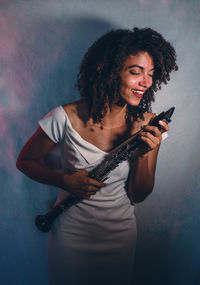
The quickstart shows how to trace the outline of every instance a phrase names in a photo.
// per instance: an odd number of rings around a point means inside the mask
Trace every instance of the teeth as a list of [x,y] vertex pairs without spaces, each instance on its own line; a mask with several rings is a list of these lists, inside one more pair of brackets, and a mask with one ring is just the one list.
[[145,93],[144,92],[134,89],[130,89],[136,93],[141,94]]

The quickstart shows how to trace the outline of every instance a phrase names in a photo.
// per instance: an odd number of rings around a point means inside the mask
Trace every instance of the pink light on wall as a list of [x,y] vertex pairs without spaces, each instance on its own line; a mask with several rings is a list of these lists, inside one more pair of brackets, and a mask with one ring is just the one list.
[[160,0],[163,5],[168,6],[171,2],[171,0]]
[[4,116],[2,111],[2,107],[0,105],[0,123],[1,129],[0,134],[0,138],[1,140],[4,136],[5,138],[6,132],[8,129],[8,127]]
[[65,50],[66,40],[69,35],[66,26],[56,22],[48,21],[48,19],[37,19],[33,17],[29,18],[18,10],[17,4],[8,5],[8,9],[0,9],[0,106],[0,125],[1,127],[0,136],[3,149],[1,158],[5,168],[12,172],[15,168],[16,152],[16,142],[27,139],[27,134],[33,124],[26,110],[34,110],[33,113],[37,111],[37,107],[40,103],[36,99],[42,83],[52,71],[57,63],[65,54]]
[[1,116],[4,112],[2,109],[4,107],[8,110],[13,101],[17,101],[14,95],[14,75],[13,62],[13,58],[15,58],[16,53],[17,43],[19,40],[19,36],[16,32],[14,28],[13,29],[12,19],[7,18],[3,13],[4,12],[0,11],[0,24],[1,28],[0,35],[0,75],[1,105]]
[[66,34],[62,27],[43,21],[39,22],[32,19],[28,22],[27,18],[23,20],[23,15],[13,23],[12,20],[12,13],[16,12],[13,8],[9,15],[5,14],[5,11],[0,11],[0,80],[0,87],[4,94],[4,98],[1,98],[1,102],[3,106],[13,112],[21,112],[26,107],[30,105],[34,99],[34,95],[40,87],[39,85],[43,74],[47,73],[51,70],[58,59],[64,55],[63,35]]

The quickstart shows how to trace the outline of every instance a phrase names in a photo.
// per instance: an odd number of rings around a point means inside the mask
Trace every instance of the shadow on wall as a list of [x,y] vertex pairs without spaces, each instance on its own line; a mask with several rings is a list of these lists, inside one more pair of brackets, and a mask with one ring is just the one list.
[[[50,22],[41,22],[30,27],[30,30],[26,31],[27,34],[32,34],[25,45],[25,51],[27,51],[27,60],[29,72],[33,72],[33,79],[35,84],[34,90],[28,103],[28,108],[27,112],[32,111],[33,106],[38,107],[33,111],[37,119],[41,117],[41,113],[44,114],[52,108],[58,105],[78,99],[79,95],[75,87],[78,69],[83,56],[91,44],[100,36],[109,30],[114,28],[111,24],[95,19],[67,19],[66,21]],[[29,51],[33,56],[33,58],[29,57]],[[24,43],[23,43],[19,50],[23,49]]]

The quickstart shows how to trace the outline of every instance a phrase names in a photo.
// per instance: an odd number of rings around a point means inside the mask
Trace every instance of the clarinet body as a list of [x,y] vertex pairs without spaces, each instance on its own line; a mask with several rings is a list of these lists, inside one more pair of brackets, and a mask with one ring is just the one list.
[[[134,150],[145,143],[137,139],[137,134],[132,136],[113,150],[108,154],[105,157],[101,163],[91,171],[88,174],[88,176],[100,182],[104,182],[107,178],[108,174],[118,166],[122,162],[128,159]],[[65,210],[75,204],[81,201],[81,199],[76,197],[77,196],[70,195],[66,200],[54,207],[47,213],[43,215],[38,215],[35,219],[35,224],[40,231],[47,232],[51,229],[51,225],[56,218],[58,216]],[[171,121],[170,119],[174,111],[175,107],[171,107],[167,112],[163,112],[158,115],[151,121],[149,125],[156,126],[160,129],[159,120],[164,120],[167,124]]]

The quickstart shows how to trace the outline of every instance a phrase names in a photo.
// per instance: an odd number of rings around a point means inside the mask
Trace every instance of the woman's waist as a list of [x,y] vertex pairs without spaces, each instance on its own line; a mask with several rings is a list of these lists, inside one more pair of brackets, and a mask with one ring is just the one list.
[[[88,205],[106,208],[106,207],[122,205],[125,204],[125,205],[130,204],[130,201],[127,195],[125,188],[117,187],[117,186],[113,189],[109,189],[109,187],[104,187],[99,190],[95,195],[91,195],[90,198],[81,200],[80,201],[79,203],[83,204]],[[55,205],[57,205],[61,203],[68,203],[69,198],[72,194],[68,191],[61,189],[58,194]]]
[[92,227],[96,226],[101,228],[102,227],[108,228],[113,227],[117,229],[123,224],[124,226],[129,228],[130,224],[131,224],[135,221],[134,208],[131,204],[128,197],[123,199],[114,201],[99,201],[90,199],[86,200],[86,199],[72,205],[65,210],[61,216],[62,224],[66,224],[67,228],[72,225],[79,228],[85,227],[87,225]]

